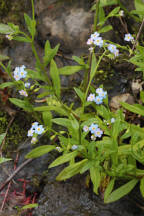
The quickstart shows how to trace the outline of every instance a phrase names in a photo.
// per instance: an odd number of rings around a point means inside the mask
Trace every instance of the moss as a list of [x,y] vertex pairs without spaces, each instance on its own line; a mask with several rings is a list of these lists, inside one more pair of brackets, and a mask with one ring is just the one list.
[[[20,143],[21,144],[27,137],[27,132],[29,129],[33,120],[27,115],[24,114],[26,113],[21,113],[21,114],[16,116],[11,126],[8,131],[6,138],[6,141],[4,146],[3,151],[7,153],[13,151],[17,149]],[[10,118],[6,113],[0,112],[0,134],[5,132],[7,128],[8,124],[10,120]]]

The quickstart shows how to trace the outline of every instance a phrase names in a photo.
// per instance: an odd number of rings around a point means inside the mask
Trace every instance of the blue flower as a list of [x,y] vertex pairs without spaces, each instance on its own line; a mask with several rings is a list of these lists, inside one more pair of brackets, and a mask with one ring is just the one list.
[[40,125],[35,128],[35,133],[39,135],[43,133],[44,131],[43,125]]
[[73,150],[75,150],[79,147],[77,145],[73,145],[71,148]]
[[103,98],[99,96],[96,96],[94,100],[97,105],[98,103],[98,105],[103,103]]
[[91,133],[95,133],[96,129],[97,131],[98,125],[93,123],[92,123],[90,127],[89,128],[89,129]]
[[32,129],[36,129],[37,125],[38,127],[38,122],[33,122],[32,125],[31,129],[32,127]]
[[103,132],[100,128],[97,128],[95,131],[94,135],[96,136],[94,137],[99,137],[100,138],[102,136]]

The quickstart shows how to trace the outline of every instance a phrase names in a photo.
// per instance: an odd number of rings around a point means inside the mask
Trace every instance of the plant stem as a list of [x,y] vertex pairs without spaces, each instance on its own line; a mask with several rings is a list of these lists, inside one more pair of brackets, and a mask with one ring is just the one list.
[[93,31],[95,32],[97,29],[98,18],[99,6],[100,0],[96,0],[96,9],[94,19],[94,24]]
[[32,8],[32,19],[35,20],[35,16],[34,7],[34,0],[31,0]]
[[[105,50],[103,54],[100,56],[95,69],[95,73],[93,74],[96,74],[97,70],[102,59],[105,54],[106,50]],[[92,81],[93,76],[92,78],[90,78],[88,85],[86,90],[84,103],[85,103],[88,92]]]
[[136,39],[133,45],[132,50],[134,50],[136,46],[138,41],[143,28],[144,24],[144,18],[143,20],[140,27],[136,37]]

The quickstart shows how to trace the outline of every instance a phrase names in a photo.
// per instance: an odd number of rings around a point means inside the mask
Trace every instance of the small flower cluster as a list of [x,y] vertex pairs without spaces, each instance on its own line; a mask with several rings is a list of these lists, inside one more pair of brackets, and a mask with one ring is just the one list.
[[93,51],[93,45],[95,45],[101,48],[102,47],[104,46],[102,45],[106,45],[109,51],[115,55],[116,58],[119,54],[119,51],[115,45],[111,44],[104,43],[104,42],[102,38],[98,32],[96,32],[92,34],[91,35],[87,42],[87,46],[88,45],[92,46],[89,48],[90,53],[91,52]]
[[92,102],[94,101],[97,105],[102,104],[104,98],[106,98],[107,94],[108,93],[101,88],[97,88],[96,90],[97,96],[94,95],[96,94],[90,94],[87,99],[87,101]]
[[106,125],[113,124],[115,122],[115,118],[112,117],[110,120],[111,121],[104,120],[104,122]]
[[32,122],[32,126],[28,132],[27,136],[30,137],[32,137],[31,143],[33,144],[37,142],[37,136],[42,134],[43,132],[44,134],[44,130],[43,125],[39,125],[39,123],[38,122],[34,122],[33,124]]
[[[102,37],[99,36],[101,35],[97,32],[96,32],[92,34],[91,35],[87,42],[87,45],[91,45],[89,46],[95,45],[101,48],[102,47],[104,43]],[[92,51],[93,49],[93,47],[90,47],[89,50]]]
[[[17,82],[18,81],[22,79],[26,78],[27,74],[27,71],[24,69],[26,68],[24,65],[20,67],[16,67],[14,71],[14,78]],[[28,95],[26,91],[27,90],[20,90],[19,93],[21,95],[27,97]],[[28,82],[27,82],[23,85],[25,85],[25,88],[29,88],[30,87],[30,83]]]
[[14,79],[17,81],[21,79],[26,78],[27,72],[26,70],[25,72],[25,68],[27,68],[23,65],[20,67],[16,67],[14,71]]
[[124,40],[129,42],[133,42],[134,40],[133,36],[129,33],[127,34],[125,34]]
[[94,142],[98,136],[99,139],[102,135],[103,133],[103,132],[98,126],[98,125],[93,123],[89,126],[91,127],[89,127],[85,125],[83,128],[84,132],[89,132],[90,131],[92,135],[91,134],[91,138]]

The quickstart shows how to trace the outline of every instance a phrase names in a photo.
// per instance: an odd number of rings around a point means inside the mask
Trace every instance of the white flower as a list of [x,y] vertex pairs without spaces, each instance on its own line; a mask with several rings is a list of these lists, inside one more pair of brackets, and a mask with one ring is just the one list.
[[89,127],[85,125],[83,128],[84,133],[85,132],[88,132],[89,131]]
[[34,131],[35,130],[31,129],[29,130],[28,131],[27,137],[28,135],[28,137],[32,137],[34,132]]
[[94,39],[93,42],[96,46],[102,47],[103,45],[103,41],[101,37],[98,37]]
[[133,42],[131,41],[135,41],[134,40],[133,36],[129,33],[127,34],[125,34],[124,40],[129,42],[129,41]]
[[119,14],[121,17],[124,17],[124,12],[125,11],[121,10],[120,9]]
[[96,90],[96,94],[97,93],[99,97],[106,98],[107,92],[105,91],[101,88],[97,88]]
[[19,91],[20,95],[27,97],[28,95],[26,91],[25,90],[21,90]]
[[93,43],[93,41],[90,37],[87,41],[87,45],[92,45]]
[[91,39],[94,40],[98,37],[99,37],[100,34],[98,32],[94,32],[96,33],[91,34]]
[[95,135],[91,135],[91,140],[94,141],[96,140],[96,136]]
[[87,99],[87,101],[91,101],[90,102],[94,101],[95,97],[95,94],[90,94]]
[[30,83],[28,82],[26,82],[25,85],[26,88],[29,88],[30,87]]
[[77,145],[73,145],[71,148],[73,150],[75,150],[79,147]]
[[111,53],[115,54],[115,53],[117,50],[116,46],[112,44],[110,44],[108,45],[108,49]]
[[56,147],[56,150],[60,152],[61,152],[61,148],[59,147],[60,146]]

